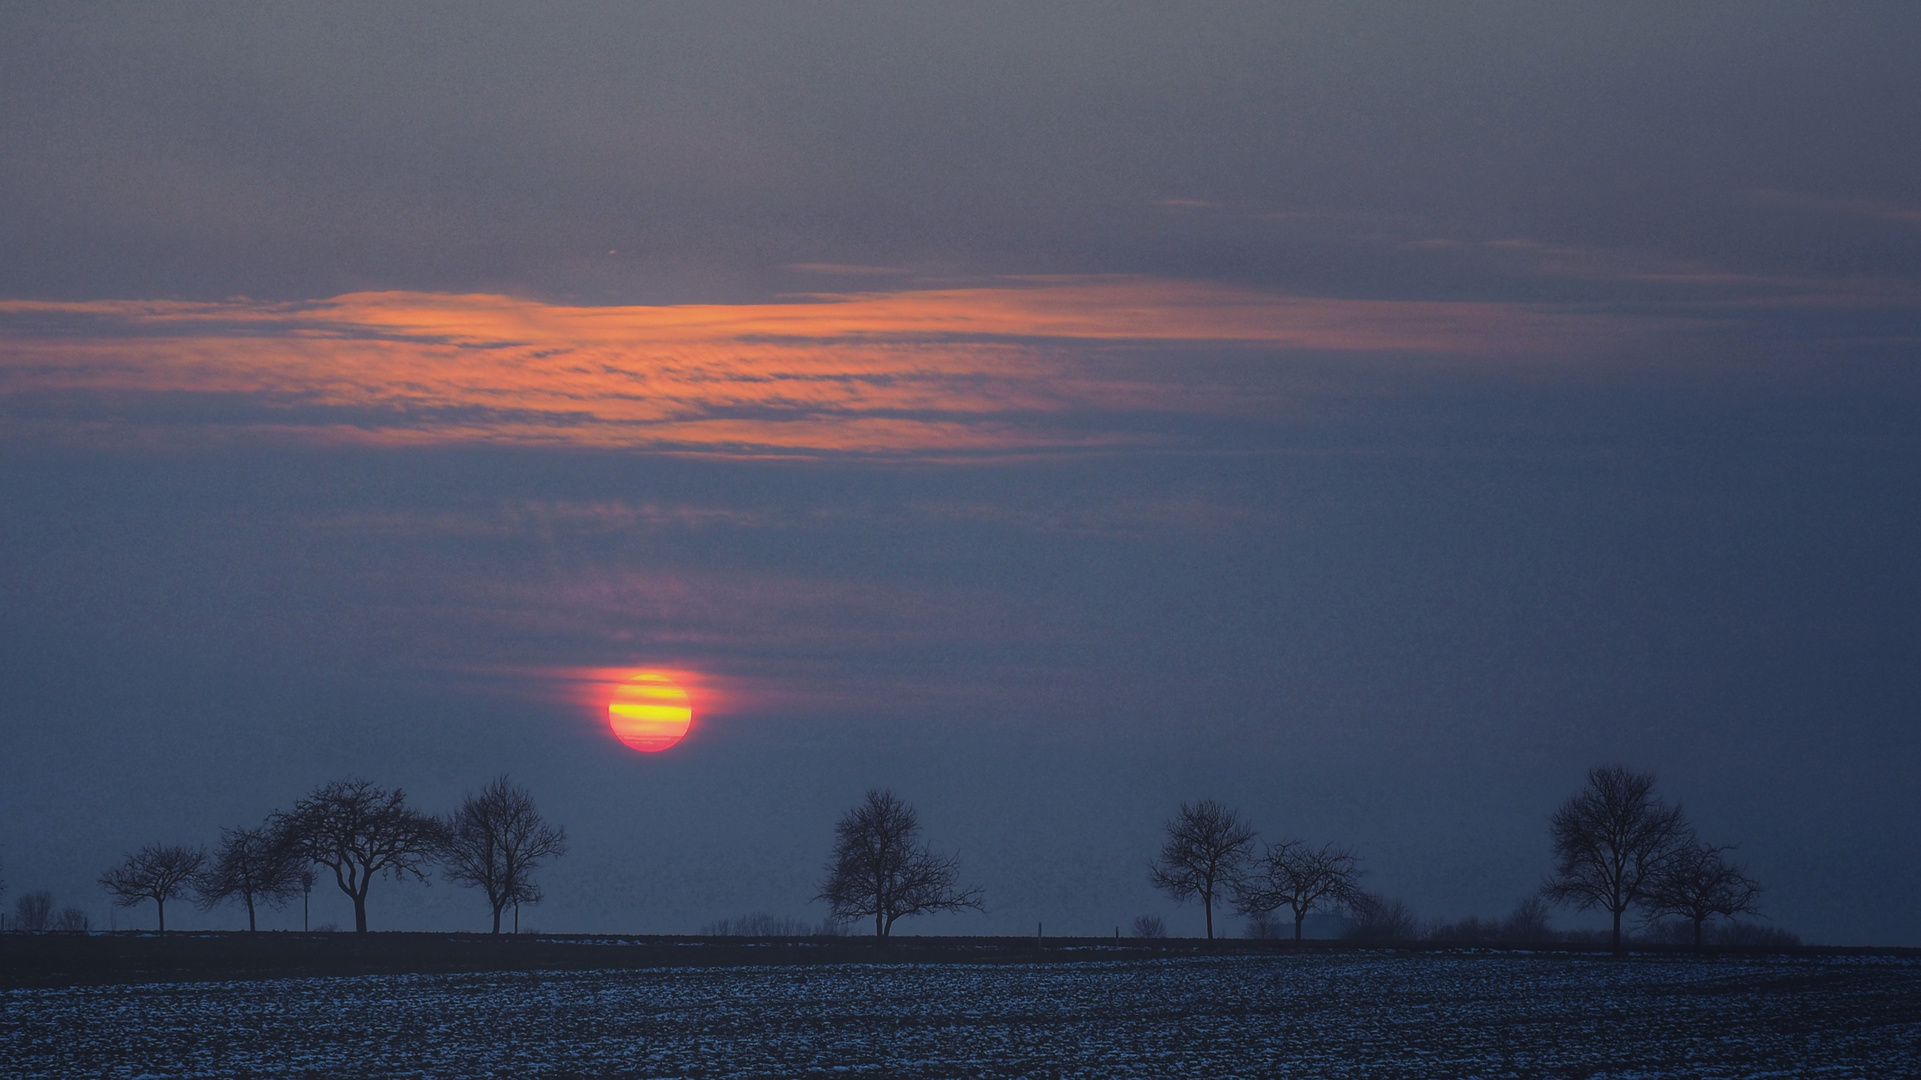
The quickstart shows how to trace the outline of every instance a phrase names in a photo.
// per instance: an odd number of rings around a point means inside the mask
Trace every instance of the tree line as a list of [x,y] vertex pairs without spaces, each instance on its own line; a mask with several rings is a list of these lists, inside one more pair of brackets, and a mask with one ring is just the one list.
[[[1432,935],[1545,937],[1547,922],[1542,900],[1586,910],[1600,908],[1611,916],[1610,944],[1617,953],[1623,949],[1623,917],[1637,908],[1647,924],[1678,917],[1690,927],[1692,944],[1701,946],[1708,920],[1759,914],[1760,886],[1729,855],[1733,847],[1702,842],[1678,805],[1669,806],[1655,794],[1654,776],[1615,765],[1591,768],[1584,786],[1552,814],[1548,825],[1555,867],[1534,896],[1525,899],[1502,925],[1487,925],[1475,920],[1432,929]],[[1322,911],[1346,916],[1351,936],[1389,939],[1417,937],[1417,921],[1403,904],[1370,894],[1360,887],[1361,861],[1348,849],[1293,840],[1256,847],[1257,833],[1238,812],[1213,800],[1182,804],[1166,825],[1166,838],[1158,858],[1149,867],[1149,882],[1178,901],[1198,900],[1203,908],[1207,937],[1214,938],[1214,909],[1218,902],[1265,931],[1276,911],[1290,914],[1296,941],[1310,912]],[[1137,933],[1152,935],[1160,921],[1137,920]]]
[[[502,775],[443,819],[408,807],[405,793],[354,777],[324,785],[256,827],[225,828],[216,848],[149,845],[129,854],[99,880],[120,907],[154,901],[162,932],[167,902],[189,896],[205,908],[238,901],[256,929],[256,908],[307,895],[321,872],[327,872],[354,906],[356,932],[367,932],[367,894],[376,876],[425,880],[436,865],[448,881],[482,891],[499,934],[504,910],[542,898],[533,871],[566,851],[565,831],[543,820],[529,793]],[[1649,924],[1666,917],[1684,920],[1697,947],[1710,920],[1758,914],[1759,885],[1727,855],[1733,848],[1703,843],[1680,810],[1656,797],[1654,776],[1618,766],[1596,767],[1548,821],[1555,868],[1538,889],[1501,922],[1466,921],[1428,929],[1428,936],[1477,940],[1544,940],[1548,932],[1545,901],[1610,913],[1612,946],[1621,951],[1623,916],[1637,908]],[[1148,882],[1179,902],[1199,901],[1208,939],[1214,938],[1217,906],[1248,920],[1251,932],[1272,937],[1289,921],[1295,941],[1314,912],[1341,914],[1355,937],[1405,940],[1419,935],[1418,922],[1403,904],[1363,891],[1361,858],[1347,848],[1295,839],[1265,844],[1238,811],[1210,799],[1181,804],[1148,871]],[[870,918],[877,938],[890,937],[899,919],[941,911],[985,910],[981,888],[961,882],[959,859],[923,843],[916,809],[889,790],[875,789],[840,818],[816,898],[830,909],[823,929]],[[20,929],[50,928],[51,896],[35,892],[15,905]],[[794,929],[804,924],[765,916],[714,925],[719,933]],[[1163,936],[1166,928],[1156,916],[1135,920],[1136,936]],[[85,915],[71,908],[60,917],[81,924]]]
[[[1361,859],[1348,848],[1294,838],[1265,844],[1239,812],[1211,799],[1182,804],[1166,825],[1163,847],[1148,869],[1148,881],[1178,901],[1199,901],[1208,939],[1214,938],[1216,906],[1230,910],[1263,936],[1274,935],[1278,922],[1291,922],[1292,938],[1301,941],[1307,916],[1321,911],[1344,916],[1350,938],[1389,940],[1427,936],[1472,940],[1547,941],[1549,903],[1606,911],[1611,917],[1610,943],[1616,952],[1623,949],[1623,916],[1638,908],[1649,927],[1666,918],[1680,918],[1698,948],[1709,920],[1759,914],[1760,886],[1729,855],[1733,847],[1704,843],[1679,808],[1656,797],[1654,776],[1612,764],[1589,769],[1585,785],[1549,817],[1549,837],[1554,857],[1553,872],[1502,921],[1466,920],[1424,928],[1404,904],[1363,890]],[[936,911],[983,910],[981,889],[960,884],[957,857],[937,853],[920,842],[917,812],[890,791],[875,790],[837,823],[834,851],[816,898],[828,903],[832,920],[872,919],[876,937],[888,937],[897,919]],[[1166,928],[1156,916],[1142,916],[1135,925],[1136,936],[1163,936]]]
[[[128,853],[98,879],[117,907],[132,907],[152,901],[161,932],[165,932],[167,904],[188,898],[207,910],[235,901],[246,909],[249,931],[256,931],[258,906],[280,906],[299,894],[305,903],[315,882],[328,874],[353,904],[356,933],[368,932],[367,897],[376,877],[426,881],[436,866],[449,882],[480,890],[492,912],[492,931],[499,934],[504,910],[543,898],[534,871],[567,851],[565,830],[543,820],[530,793],[503,774],[467,797],[453,813],[441,818],[410,807],[404,789],[387,789],[360,777],[325,783],[284,811],[275,810],[259,825],[223,828],[216,846],[150,844]],[[22,896],[15,905],[18,929],[86,929],[83,913],[77,926],[49,926],[43,909],[51,906],[50,893]]]

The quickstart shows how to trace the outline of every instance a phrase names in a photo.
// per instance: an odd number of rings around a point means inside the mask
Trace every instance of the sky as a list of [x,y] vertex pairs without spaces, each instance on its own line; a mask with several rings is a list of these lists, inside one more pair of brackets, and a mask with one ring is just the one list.
[[[1199,934],[1200,910],[1152,891],[1145,870],[1183,799],[1235,805],[1265,838],[1350,846],[1373,889],[1432,919],[1503,915],[1551,869],[1546,819],[1598,763],[1651,771],[1710,843],[1739,845],[1771,923],[1824,943],[1921,945],[1911,900],[1921,889],[1921,437],[1921,11],[1910,4],[1040,4],[348,5],[11,5],[0,20],[0,879],[116,926],[152,926],[152,908],[111,912],[95,878],[143,843],[209,843],[338,777],[367,776],[437,814],[505,772],[571,837],[522,924],[553,932],[687,932],[756,910],[811,921],[836,819],[873,787],[894,789],[985,895],[986,910],[903,921],[899,932],[1108,934],[1145,913]],[[670,751],[637,754],[606,729],[607,680],[641,669],[675,672],[694,698],[695,728]],[[483,929],[488,910],[470,890],[380,880],[368,899],[374,929]],[[170,926],[239,927],[244,913],[175,909]],[[323,884],[312,921],[352,926],[348,901]]]

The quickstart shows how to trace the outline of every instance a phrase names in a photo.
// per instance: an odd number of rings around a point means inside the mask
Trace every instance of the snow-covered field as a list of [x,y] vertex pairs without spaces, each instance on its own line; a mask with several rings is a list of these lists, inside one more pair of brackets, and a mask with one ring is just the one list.
[[1602,1077],[1921,1076],[1921,962],[1885,959],[1608,960],[1486,955],[1376,956],[1344,955],[1028,965],[827,966],[327,978],[253,982],[161,984],[0,991],[0,1075],[23,1077],[419,1076],[424,1077],[1010,1077]]

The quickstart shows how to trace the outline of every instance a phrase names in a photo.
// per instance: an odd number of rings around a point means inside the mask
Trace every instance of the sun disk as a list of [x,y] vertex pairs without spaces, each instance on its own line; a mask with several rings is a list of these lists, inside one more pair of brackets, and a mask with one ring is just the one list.
[[685,689],[662,672],[644,671],[634,675],[615,689],[607,708],[609,726],[619,740],[634,750],[650,753],[665,750],[679,742],[688,732],[692,719],[690,699]]

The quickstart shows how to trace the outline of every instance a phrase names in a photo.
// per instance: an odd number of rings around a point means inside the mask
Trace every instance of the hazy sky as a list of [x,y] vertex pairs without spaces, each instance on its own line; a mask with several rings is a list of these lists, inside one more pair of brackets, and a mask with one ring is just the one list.
[[[1597,762],[1651,769],[1712,842],[1740,844],[1773,921],[1819,942],[1921,944],[1921,716],[1921,12],[1911,4],[1241,5],[12,5],[0,32],[0,878],[109,917],[95,877],[140,843],[209,841],[339,776],[364,774],[439,812],[504,770],[574,838],[525,920],[551,931],[682,931],[754,910],[807,918],[836,817],[872,785],[896,789],[986,892],[988,913],[903,922],[902,931],[1105,933],[1145,912],[1197,933],[1201,915],[1147,887],[1161,823],[1184,798],[1237,804],[1267,836],[1351,844],[1375,888],[1434,918],[1502,914],[1549,869],[1546,817]],[[638,667],[686,672],[700,715],[685,743],[643,757],[607,735],[598,678]],[[463,889],[377,883],[369,901],[374,928],[481,928],[486,906]],[[349,905],[326,885],[314,920],[352,925]],[[241,926],[227,910],[175,915],[178,925]]]

